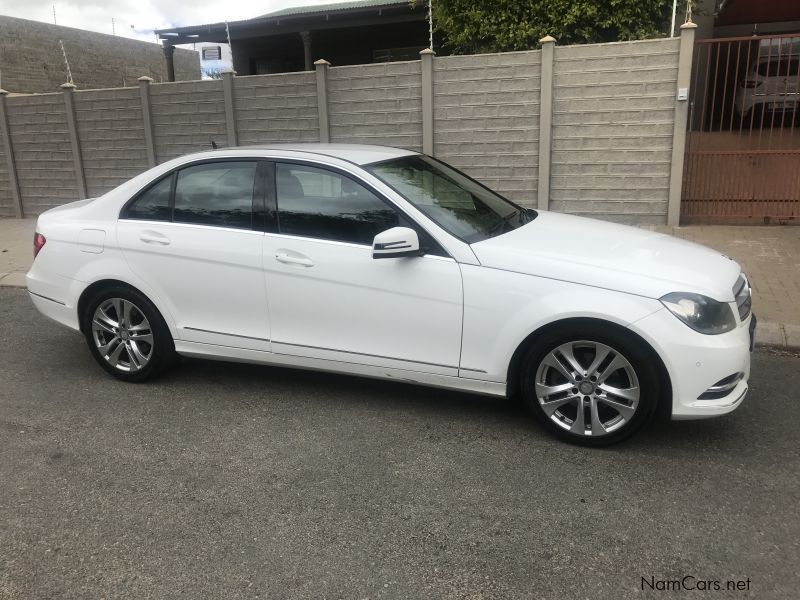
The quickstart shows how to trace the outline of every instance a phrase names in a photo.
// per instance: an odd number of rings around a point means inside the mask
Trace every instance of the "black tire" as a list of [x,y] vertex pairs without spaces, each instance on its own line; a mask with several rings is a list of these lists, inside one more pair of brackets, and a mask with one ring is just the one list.
[[[520,369],[520,389],[523,402],[545,428],[564,441],[575,444],[595,447],[615,444],[635,434],[653,418],[659,398],[659,378],[652,351],[640,340],[617,326],[596,321],[580,321],[550,328],[535,342],[525,355]],[[557,350],[566,345],[580,365],[587,369],[607,349],[611,350],[594,374],[603,371],[603,366],[609,367],[615,355],[620,355],[627,365],[607,374],[608,381],[621,383],[615,388],[604,381],[600,384],[589,380],[593,375],[587,371],[578,375],[576,380],[569,379],[557,369],[550,366],[552,351],[562,365],[569,361]],[[542,401],[537,395],[537,376],[542,385],[574,386],[566,391],[543,396]],[[617,389],[621,392],[632,393],[638,383],[638,398],[635,403],[606,393],[605,389]],[[592,414],[597,414],[600,434],[593,433],[591,419]],[[582,381],[586,387],[597,386],[584,397],[584,388],[578,388]],[[628,404],[634,408],[628,419],[615,406],[619,406],[628,415],[631,411]],[[559,406],[551,416],[545,411],[544,404],[552,411],[554,406]],[[570,425],[583,433],[576,433],[568,429]],[[577,410],[584,410],[582,423]],[[576,398],[567,402],[567,396]]]
[[732,119],[732,124],[734,129],[738,130],[742,130],[746,129],[749,125],[749,111],[745,113],[740,113],[738,109],[734,108]]
[[[81,321],[83,333],[92,355],[101,367],[115,377],[124,381],[136,383],[145,381],[160,375],[177,363],[177,355],[170,332],[161,314],[148,298],[136,289],[121,284],[103,288],[96,293],[86,302]],[[130,331],[113,333],[94,325],[96,311],[102,306],[109,306],[110,321],[103,321],[103,326],[118,318],[115,309],[110,306],[116,304],[117,299],[128,303],[130,320],[133,324]],[[100,351],[99,344],[105,341],[113,344],[114,339],[120,340],[120,344],[110,346],[108,355],[112,355],[119,345],[124,346],[118,352],[115,365]],[[147,357],[146,363],[131,356],[132,350],[131,346],[135,346],[140,357]],[[145,322],[149,327],[150,341],[147,341],[147,330],[133,331],[136,327],[144,327]],[[124,370],[127,361],[129,370]],[[135,336],[142,334],[141,340]],[[117,330],[126,328],[117,326]]]

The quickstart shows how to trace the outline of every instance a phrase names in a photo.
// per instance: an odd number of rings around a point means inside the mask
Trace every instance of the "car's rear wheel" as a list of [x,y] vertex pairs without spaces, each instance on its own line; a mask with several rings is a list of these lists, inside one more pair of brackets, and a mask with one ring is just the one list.
[[658,375],[651,356],[643,344],[615,327],[592,323],[588,325],[570,326],[562,330],[552,329],[530,349],[523,360],[521,388],[525,403],[546,428],[562,439],[576,444],[598,446],[616,443],[634,434],[653,417],[658,398]]
[[158,375],[174,364],[176,357],[173,341],[165,322],[159,312],[145,296],[133,288],[117,286],[101,290],[86,303],[83,319],[83,331],[92,355],[107,372],[124,381],[141,382]]

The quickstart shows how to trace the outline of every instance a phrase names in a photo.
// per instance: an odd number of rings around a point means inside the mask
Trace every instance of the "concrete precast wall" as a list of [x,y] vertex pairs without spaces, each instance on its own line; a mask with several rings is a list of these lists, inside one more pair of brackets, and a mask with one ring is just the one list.
[[542,50],[479,55],[436,57],[428,50],[416,61],[337,67],[318,60],[316,71],[243,77],[224,73],[223,79],[159,84],[144,76],[135,87],[95,90],[63,89],[60,93],[13,96],[0,94],[0,216],[30,216],[85,195],[98,196],[153,165],[184,154],[210,149],[212,140],[219,146],[290,142],[366,143],[427,150],[520,204],[632,223],[666,223],[670,205],[675,202],[675,156],[682,156],[683,138],[676,90],[683,47],[679,38],[559,47],[552,38],[544,38]]

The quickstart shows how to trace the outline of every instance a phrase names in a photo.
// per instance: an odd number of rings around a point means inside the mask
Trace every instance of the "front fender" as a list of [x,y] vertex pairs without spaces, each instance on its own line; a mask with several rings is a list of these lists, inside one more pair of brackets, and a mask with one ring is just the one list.
[[655,299],[585,285],[478,266],[462,265],[464,288],[464,321],[460,373],[462,377],[500,382],[505,382],[510,362],[515,351],[530,334],[554,322],[571,318],[592,318],[608,321],[625,327],[661,309],[662,305]]

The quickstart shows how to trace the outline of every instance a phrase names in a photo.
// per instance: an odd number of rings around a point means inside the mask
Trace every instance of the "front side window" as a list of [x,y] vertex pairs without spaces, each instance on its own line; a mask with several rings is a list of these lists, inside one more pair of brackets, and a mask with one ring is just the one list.
[[203,164],[186,168],[179,171],[175,190],[173,222],[212,225],[222,227],[251,229],[253,222],[253,197],[257,162],[244,162],[226,161],[224,162]]
[[423,155],[414,155],[368,165],[364,167],[394,189],[447,232],[468,243],[478,242],[520,227],[530,221],[535,215],[513,204],[447,165]]
[[329,170],[299,164],[277,163],[275,173],[279,228],[279,233],[366,245],[371,245],[375,235],[398,225],[410,226],[395,210],[366,188],[349,177]]

